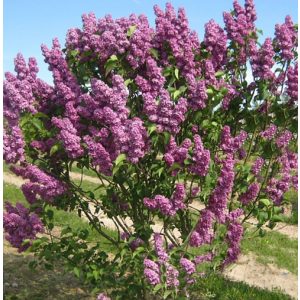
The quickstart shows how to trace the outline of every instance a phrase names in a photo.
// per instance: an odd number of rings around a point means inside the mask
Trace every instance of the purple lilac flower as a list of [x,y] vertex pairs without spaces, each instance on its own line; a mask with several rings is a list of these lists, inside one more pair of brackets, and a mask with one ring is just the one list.
[[208,204],[208,208],[214,213],[218,220],[222,223],[225,221],[225,210],[227,206],[227,201],[231,194],[234,178],[234,160],[232,154],[227,154],[226,158],[223,162],[222,170],[217,182],[217,187],[215,188],[210,196]]
[[111,300],[111,298],[106,295],[107,294],[101,293],[97,296],[97,300]]
[[155,262],[147,258],[145,258],[144,261],[144,267],[150,269],[151,269],[157,273],[159,274],[160,272],[159,265]]
[[192,144],[193,143],[189,139],[185,139],[180,146],[177,146],[175,139],[172,135],[170,139],[167,149],[167,151],[164,156],[164,159],[168,166],[172,166],[174,163],[178,163],[182,165],[183,165],[184,161],[188,156],[188,152],[189,148]]
[[168,263],[166,263],[166,282],[168,287],[175,287],[179,286],[179,282],[178,278],[179,274],[178,270],[173,266]]
[[196,197],[200,191],[200,188],[198,186],[194,186],[196,187],[193,187],[191,191],[191,195],[192,197]]
[[285,148],[287,147],[289,143],[292,138],[292,134],[289,130],[285,130],[285,131],[281,133],[281,134],[276,140],[276,142],[275,142],[278,148]]
[[226,125],[222,128],[221,137],[220,148],[226,153],[232,153],[232,154],[236,151],[241,148],[247,137],[247,133],[246,132],[242,130],[238,136],[234,137],[232,137],[230,131],[230,127]]
[[238,157],[240,160],[244,159],[247,155],[247,153],[245,149],[241,148],[238,150]]
[[127,232],[122,232],[120,236],[122,240],[128,240],[130,236]]
[[261,171],[262,168],[264,164],[264,159],[260,157],[258,157],[254,162],[251,168],[251,172],[256,176],[258,176]]
[[[256,13],[253,1],[251,0],[245,1],[245,7],[241,7],[236,0],[235,0],[233,4],[234,8],[233,14],[226,12],[223,13],[223,17],[228,38],[233,41],[239,46],[244,46],[246,43],[246,38],[250,39],[253,39],[250,34],[255,32],[255,27],[254,22],[256,19]],[[246,63],[246,57],[245,48],[241,47],[238,59],[241,63]]]
[[266,130],[261,132],[260,135],[262,137],[267,140],[271,140],[275,135],[277,131],[277,126],[273,124],[271,124]]
[[212,227],[214,219],[214,215],[210,210],[206,209],[205,209],[201,211],[201,216],[198,222],[194,232],[191,235],[190,239],[189,244],[194,247],[198,247],[204,244],[210,243],[213,237],[213,234]]
[[223,99],[222,103],[222,107],[224,110],[228,110],[231,100],[235,98],[235,97],[239,95],[239,94],[236,89],[234,85],[225,84],[227,85],[223,86],[227,89],[227,92]]
[[199,176],[204,176],[207,174],[209,166],[210,160],[210,154],[209,150],[204,149],[202,141],[200,136],[198,135],[194,135],[194,147],[192,159],[193,163],[191,167],[189,168],[190,172],[191,172]]
[[150,210],[154,210],[158,208],[158,204],[156,200],[157,199],[153,199],[145,197],[143,200],[144,205]]
[[277,178],[271,178],[268,182],[266,189],[266,192],[271,200],[273,201],[275,205],[280,205],[283,198],[283,194],[288,191],[292,184],[297,187],[297,176],[293,175],[293,170],[297,170],[297,154],[289,151],[285,150],[282,154],[277,160],[280,165],[280,170]]
[[184,200],[186,195],[184,184],[177,183],[175,189],[175,190],[171,198],[171,202],[173,203],[173,207],[175,211],[182,209],[183,209],[187,206],[184,204]]
[[204,43],[208,51],[211,52],[212,56],[212,62],[214,66],[215,70],[216,69],[220,68],[224,64],[226,57],[227,47],[226,49],[227,39],[226,35],[223,30],[214,20],[210,20],[209,22],[205,24],[205,30]]
[[194,59],[194,53],[195,49],[199,47],[199,41],[196,33],[190,30],[187,18],[185,12],[183,8],[179,8],[178,12],[178,16],[176,16],[176,12],[170,3],[166,3],[166,10],[164,13],[158,6],[154,6],[154,9],[156,17],[156,34],[154,38],[154,44],[155,48],[160,49],[164,54],[164,44],[167,42],[169,45],[176,62],[177,66],[184,76],[190,74],[194,76],[198,74],[195,67],[196,63]]
[[243,226],[240,224],[236,222],[232,222],[228,224],[228,229],[227,236],[226,236],[229,248],[228,248],[227,252],[227,256],[223,262],[223,266],[224,266],[231,263],[236,261],[240,252],[240,242],[242,238],[243,232]]
[[238,218],[244,214],[244,210],[240,208],[236,209],[230,212],[226,215],[226,222],[236,222]]
[[52,119],[53,126],[54,124],[59,130],[60,128],[60,132],[58,135],[58,139],[62,140],[65,149],[69,157],[73,159],[79,157],[83,155],[83,149],[81,148],[80,141],[80,136],[77,135],[77,131],[76,129],[68,118],[58,119],[60,118],[54,117]]
[[196,111],[200,110],[206,107],[206,102],[208,98],[208,96],[206,90],[206,85],[204,80],[198,80],[192,75],[188,74],[187,76],[186,74],[186,79],[189,86],[188,107]]
[[181,258],[180,260],[180,264],[187,274],[191,275],[192,274],[196,272],[196,267],[194,263],[188,259],[185,258]]
[[185,193],[185,189],[183,184],[176,184],[175,190],[171,198],[172,199],[169,199],[162,195],[157,195],[152,199],[145,197],[143,200],[144,205],[149,209],[152,210],[159,209],[160,212],[164,215],[169,216],[173,216],[178,210],[183,209],[186,207],[184,203]]
[[294,67],[290,66],[288,69],[287,76],[287,93],[290,98],[290,102],[294,104],[296,104],[298,101],[298,63],[296,63]]
[[268,181],[268,183],[266,188],[266,192],[268,196],[274,203],[274,204],[278,205],[281,203],[283,196],[284,192],[283,191],[280,187],[283,185],[279,186],[280,181],[278,179],[272,178]]
[[144,275],[151,285],[155,285],[160,283],[160,278],[159,274],[154,271],[151,269],[145,268],[144,271]]
[[297,33],[295,29],[294,30],[294,25],[292,21],[290,16],[287,16],[284,24],[276,24],[275,29],[275,41],[277,45],[281,51],[281,55],[285,60],[289,60],[293,59],[294,55],[292,50],[295,46],[296,48]]
[[140,245],[144,244],[144,241],[140,238],[138,237],[130,243],[130,247],[133,251],[139,247]]
[[246,192],[241,195],[239,200],[245,205],[247,205],[253,200],[257,197],[260,187],[258,183],[254,182],[255,183],[250,184]]
[[169,258],[169,257],[165,250],[163,245],[163,241],[162,237],[159,233],[155,233],[154,236],[154,244],[156,253],[161,263],[162,262],[166,262]]
[[16,175],[21,176],[25,179],[29,179],[30,181],[23,184],[21,188],[24,195],[29,203],[32,204],[38,200],[38,196],[43,200],[51,203],[54,199],[54,198],[63,194],[67,191],[65,185],[58,180],[42,171],[37,167],[33,165],[28,165],[24,168],[20,167],[14,167],[12,170]]
[[271,38],[267,38],[261,47],[256,54],[251,57],[251,64],[253,72],[253,76],[268,80],[274,78],[274,74],[272,70],[271,70],[274,64],[274,62],[273,57],[275,53],[273,49],[272,42]]
[[3,223],[4,229],[7,234],[5,237],[11,244],[14,247],[18,248],[18,252],[25,251],[32,243],[27,243],[23,245],[24,240],[28,239],[33,241],[36,237],[36,234],[44,231],[43,225],[39,217],[34,213],[30,213],[29,210],[19,203],[18,202],[14,208],[10,203],[6,202],[5,207],[6,211],[3,216]]
[[209,253],[197,256],[196,256],[194,260],[196,265],[197,265],[204,262],[211,261],[212,261],[213,257],[213,253],[211,252],[209,252]]
[[21,129],[17,126],[14,126],[9,129],[9,133],[4,127],[3,142],[3,158],[6,163],[15,163],[25,161],[24,152],[25,143],[23,138]]

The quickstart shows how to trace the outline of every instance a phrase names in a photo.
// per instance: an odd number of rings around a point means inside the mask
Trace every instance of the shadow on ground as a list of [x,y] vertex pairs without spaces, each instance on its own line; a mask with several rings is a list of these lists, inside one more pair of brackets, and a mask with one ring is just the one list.
[[41,267],[34,270],[31,270],[28,265],[29,261],[33,258],[29,255],[21,255],[16,252],[14,253],[4,253],[3,260],[4,258],[4,265],[3,269],[4,273],[4,300],[59,300],[63,299],[66,300],[70,299],[74,300],[81,299],[88,300],[95,299],[79,281],[78,279],[71,274],[63,272],[62,268],[57,267],[53,270],[48,271]]

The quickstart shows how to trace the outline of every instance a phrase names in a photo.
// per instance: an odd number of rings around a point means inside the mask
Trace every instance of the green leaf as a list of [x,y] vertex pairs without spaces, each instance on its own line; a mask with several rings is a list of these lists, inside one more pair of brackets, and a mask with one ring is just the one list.
[[284,215],[274,215],[271,220],[271,221],[276,222],[284,222]]
[[148,133],[150,136],[152,132],[153,133],[156,129],[156,124],[153,124],[149,126],[148,129]]
[[118,63],[118,57],[116,55],[112,55],[107,61],[105,64],[105,77],[113,70]]
[[122,162],[125,160],[126,160],[126,154],[122,153],[120,154],[119,154],[115,161],[115,166],[117,166]]
[[144,247],[138,247],[134,252],[132,256],[132,258],[133,258],[139,254],[143,252],[144,252],[145,248],[144,250]]
[[153,48],[151,48],[150,51],[151,55],[155,58],[158,59],[158,50],[157,50]]
[[163,286],[162,284],[159,284],[155,286],[153,290],[153,294],[155,295]]
[[137,26],[135,25],[131,25],[133,26],[130,26],[127,32],[127,36],[130,37],[132,36],[135,31]]
[[34,114],[34,117],[38,118],[42,118],[49,119],[49,116],[41,112],[37,112],[39,113]]
[[176,169],[180,169],[181,167],[182,166],[178,163],[174,163],[169,169],[169,172],[171,172]]
[[179,69],[177,68],[176,67],[174,72],[176,79],[179,79]]
[[214,93],[214,91],[210,88],[209,87],[206,91],[207,95],[213,95]]
[[50,156],[54,156],[52,155],[55,154],[60,148],[60,144],[56,143],[58,144],[55,144],[51,147],[50,152]]
[[268,206],[271,204],[269,199],[265,198],[261,199],[258,201],[265,206],[267,207]]
[[177,99],[177,97],[182,93],[178,90],[176,90],[173,94],[173,98],[176,99]]
[[132,79],[128,79],[124,82],[126,86],[127,86],[134,81]]
[[164,292],[163,299],[167,299],[168,297],[172,292],[172,290],[167,290]]
[[117,61],[118,59],[119,58],[115,55],[112,55],[109,59],[108,61]]
[[80,276],[80,269],[78,267],[74,267],[73,271],[75,275],[79,278]]
[[215,73],[215,76],[218,78],[224,75],[226,73],[223,71],[219,71]]

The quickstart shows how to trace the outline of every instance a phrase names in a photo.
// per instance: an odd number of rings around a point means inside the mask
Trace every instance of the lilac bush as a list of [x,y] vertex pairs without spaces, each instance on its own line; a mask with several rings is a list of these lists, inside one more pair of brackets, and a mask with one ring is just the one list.
[[[53,84],[49,84],[38,78],[38,68],[34,57],[27,62],[20,53],[15,60],[15,74],[6,73],[4,85],[4,160],[15,174],[27,180],[21,187],[30,208],[7,205],[4,217],[4,228],[12,245],[22,251],[28,248],[50,263],[60,259],[79,276],[99,291],[98,299],[145,299],[146,295],[153,294],[162,299],[185,297],[192,286],[206,274],[224,270],[227,265],[236,261],[240,253],[240,246],[249,218],[256,218],[259,231],[263,236],[263,224],[273,228],[281,218],[282,207],[288,203],[284,194],[292,188],[297,188],[297,122],[298,94],[297,27],[288,15],[282,24],[275,25],[274,37],[263,38],[255,23],[257,17],[253,0],[246,0],[244,7],[235,0],[232,12],[223,12],[225,29],[212,20],[206,24],[203,41],[190,29],[184,9],[180,8],[177,13],[169,2],[164,10],[155,5],[155,28],[151,28],[146,16],[133,14],[126,18],[114,19],[109,15],[99,19],[92,13],[82,15],[83,27],[70,29],[67,34],[64,49],[56,38],[51,47],[42,44],[42,52],[53,76]],[[71,226],[63,229],[60,236],[55,238],[51,233],[54,225],[52,207],[76,213],[88,221],[90,225],[111,247],[113,253],[106,253],[101,242],[94,244],[87,239],[88,231],[73,232]],[[83,173],[88,171],[98,178],[97,188],[101,193],[85,189],[71,176],[75,166]],[[115,234],[108,234],[104,225],[97,216],[100,211],[115,223]],[[49,238],[36,236],[42,232],[48,233]]]

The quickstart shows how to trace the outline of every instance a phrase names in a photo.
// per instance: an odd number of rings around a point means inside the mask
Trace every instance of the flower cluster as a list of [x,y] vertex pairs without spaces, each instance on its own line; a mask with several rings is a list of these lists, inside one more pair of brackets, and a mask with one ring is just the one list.
[[24,154],[24,150],[25,142],[24,142],[21,129],[17,126],[14,126],[9,129],[10,130],[10,134],[7,133],[6,129],[4,129],[3,142],[3,157],[5,162],[8,163],[14,163],[21,162],[25,160]]
[[283,198],[284,193],[288,191],[293,184],[297,189],[297,175],[294,175],[295,171],[297,172],[298,163],[297,154],[284,149],[282,155],[278,158],[278,162],[280,166],[280,171],[277,178],[272,177],[268,182],[266,189],[266,192],[269,197],[274,203],[276,205],[280,205]]
[[208,204],[208,208],[214,213],[218,220],[222,223],[225,221],[225,210],[227,207],[227,201],[229,198],[232,190],[234,178],[234,160],[232,154],[227,154],[227,156],[223,162],[223,167],[222,165],[221,173],[218,179],[216,188],[215,188],[210,196]]
[[175,190],[171,198],[171,199],[166,198],[166,197],[161,195],[157,195],[152,199],[146,197],[143,201],[145,206],[149,209],[152,210],[158,209],[163,215],[170,216],[174,216],[178,210],[184,209],[185,207],[184,201],[185,195],[185,189],[183,184],[176,184]]
[[280,134],[277,138],[275,142],[277,146],[280,150],[280,148],[285,148],[287,147],[289,143],[292,138],[292,133],[288,130],[286,130]]
[[180,260],[180,264],[185,271],[188,275],[191,275],[196,272],[196,267],[194,263],[188,259],[184,258],[181,258]]
[[257,197],[260,187],[258,183],[254,182],[255,183],[250,184],[246,192],[241,195],[239,200],[245,205],[247,205],[253,200]]
[[33,165],[28,165],[25,167],[16,167],[12,169],[16,175],[21,176],[25,179],[29,179],[30,181],[23,184],[22,186],[22,190],[25,196],[27,201],[32,204],[38,201],[38,196],[43,200],[51,203],[54,199],[54,198],[63,194],[67,191],[65,185],[58,180],[51,176],[47,174],[37,167]]
[[53,117],[52,120],[52,124],[57,127],[60,131],[57,138],[63,142],[64,146],[65,149],[69,157],[73,159],[77,158],[83,155],[83,150],[81,147],[80,142],[81,138],[77,135],[77,131],[76,129],[68,118],[58,119],[60,118]]
[[151,285],[155,285],[160,283],[160,270],[159,265],[155,262],[149,259],[145,258],[144,261],[144,275]]
[[228,244],[227,256],[223,262],[223,266],[225,266],[237,260],[238,256],[240,252],[240,242],[242,238],[243,232],[243,226],[237,222],[232,222],[228,224],[228,231],[226,236]]
[[281,51],[281,55],[285,60],[289,60],[293,59],[294,56],[293,49],[296,45],[295,45],[297,38],[297,32],[295,31],[293,22],[290,16],[286,16],[285,21],[285,23],[281,24],[276,24],[275,29],[275,41],[277,45]]
[[256,53],[255,55],[252,55],[251,60],[251,64],[253,72],[253,77],[258,77],[262,79],[269,80],[273,79],[274,75],[272,68],[274,64],[274,62],[273,57],[275,53],[272,45],[272,41],[271,38],[267,38],[261,47]]
[[196,247],[198,247],[204,244],[210,243],[213,237],[213,234],[212,227],[214,219],[214,215],[210,210],[206,209],[205,209],[201,211],[201,216],[199,220],[195,229],[191,235],[189,242],[191,246]]
[[254,162],[252,165],[251,170],[252,173],[256,176],[258,176],[261,171],[262,168],[264,164],[264,159],[260,157],[258,157]]
[[[233,6],[234,6],[234,10],[232,14],[228,12],[223,12],[223,17],[228,38],[236,43],[241,46],[244,46],[246,42],[246,37],[249,37],[251,33],[255,32],[255,27],[254,23],[256,19],[256,13],[254,5],[253,0],[246,0],[245,7],[240,6],[238,2],[235,0]],[[241,53],[243,50],[241,47]]]
[[204,176],[207,174],[209,166],[210,160],[210,151],[205,149],[204,149],[202,141],[200,136],[198,135],[194,135],[194,146],[192,159],[193,163],[191,167],[189,168],[190,172],[191,172],[199,176]]
[[158,233],[154,233],[154,243],[156,254],[159,259],[158,263],[153,261],[146,258],[144,260],[144,276],[146,277],[150,284],[155,285],[161,282],[161,275],[160,266],[164,266],[166,270],[166,282],[168,287],[176,287],[180,284],[178,278],[179,274],[178,270],[172,265],[168,262],[169,260],[169,256],[166,252],[164,248],[162,236]]
[[97,300],[111,300],[111,298],[106,295],[107,294],[101,293],[97,296]]
[[14,206],[7,202],[5,205],[6,212],[3,215],[3,224],[5,232],[7,233],[6,238],[11,244],[14,247],[18,248],[19,252],[25,251],[32,243],[23,243],[26,239],[33,240],[36,238],[36,234],[45,231],[42,223],[38,216],[34,213],[30,213],[29,209],[25,208],[22,204],[18,203]]
[[206,47],[207,50],[212,54],[212,58],[211,58],[213,65],[216,70],[221,67],[222,67],[225,62],[226,55],[227,49],[226,47],[227,39],[226,35],[223,30],[214,20],[210,20],[209,22],[205,24],[205,30],[204,43]]
[[290,66],[288,69],[287,76],[287,93],[290,98],[290,101],[295,104],[298,102],[298,63],[296,63],[294,67]]
[[172,135],[170,138],[166,153],[164,155],[164,159],[168,166],[172,166],[175,163],[179,163],[177,164],[183,165],[184,161],[188,156],[188,151],[192,143],[190,139],[185,139],[180,146],[177,146],[175,139]]
[[241,148],[247,137],[247,133],[245,131],[241,131],[239,135],[235,137],[232,137],[230,131],[230,127],[226,125],[227,126],[224,126],[221,133],[221,137],[220,148],[226,153],[233,153]]
[[260,136],[267,140],[271,140],[275,135],[277,131],[277,126],[273,124],[271,124],[268,128],[260,133]]

